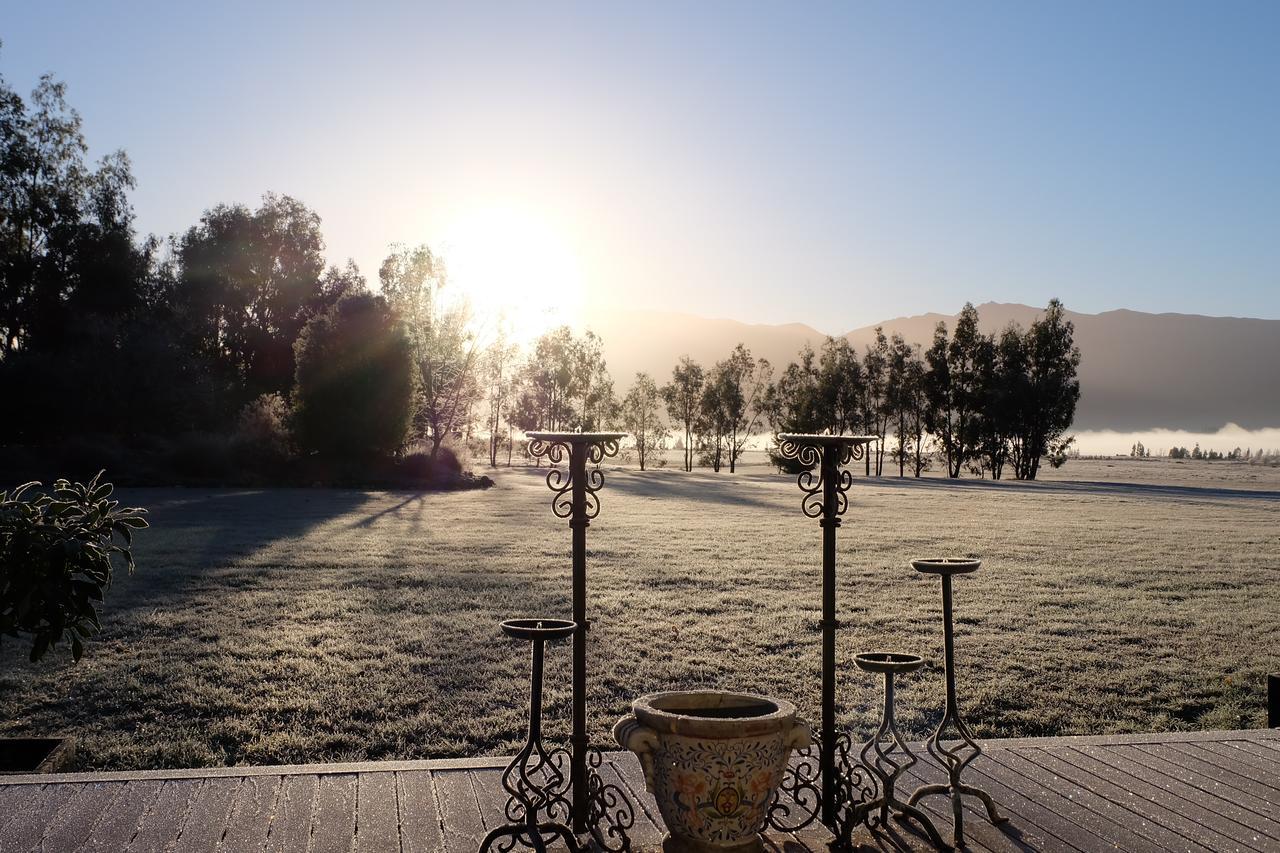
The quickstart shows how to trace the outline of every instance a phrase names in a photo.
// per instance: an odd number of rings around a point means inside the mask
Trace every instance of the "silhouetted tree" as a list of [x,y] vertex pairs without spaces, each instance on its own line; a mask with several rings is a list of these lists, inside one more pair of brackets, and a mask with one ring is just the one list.
[[669,434],[661,420],[659,411],[660,393],[652,377],[646,373],[638,372],[631,388],[623,399],[621,406],[621,417],[623,429],[630,433],[634,441],[640,467],[643,472],[652,454],[663,449]]
[[862,363],[863,384],[862,415],[864,434],[877,436],[875,449],[868,449],[866,463],[869,476],[874,457],[874,472],[877,477],[882,475],[885,442],[891,410],[888,394],[889,344],[882,328],[876,327],[874,344],[868,345]]
[[927,406],[923,383],[924,369],[915,345],[907,343],[899,333],[894,333],[889,341],[885,388],[885,406],[888,419],[892,424],[896,443],[893,455],[898,464],[900,477],[904,477],[906,466],[909,460],[917,477],[924,468],[924,456],[921,445],[924,441],[924,417]]
[[[790,363],[766,392],[765,405],[769,420],[776,434],[789,433],[808,434],[821,432],[828,423],[830,415],[824,411],[822,376],[812,347],[806,344],[799,354],[799,361]],[[781,470],[793,473],[803,470],[796,461],[781,458],[775,445],[767,449],[771,462]]]
[[306,324],[296,343],[297,380],[294,419],[296,437],[302,449],[330,456],[359,459],[398,453],[407,439],[413,413],[415,367],[412,343],[402,321],[381,296],[364,295],[350,296]]
[[818,429],[837,434],[856,433],[861,429],[863,414],[863,372],[855,351],[847,339],[828,337],[822,346],[819,356],[818,381],[816,408],[822,418],[822,425]]
[[303,325],[326,304],[321,282],[324,269],[320,217],[295,198],[267,193],[257,211],[242,205],[219,205],[205,212],[199,224],[188,230],[178,243],[179,277],[177,296],[179,310],[200,350],[219,363],[241,384],[246,401],[263,393],[288,391],[294,378],[294,344]]
[[689,357],[685,355],[673,369],[672,380],[661,389],[661,393],[672,421],[684,429],[684,470],[691,471],[694,457],[694,438],[701,405],[702,392],[705,376],[704,369]]
[[1052,299],[1042,317],[1033,322],[1025,337],[1026,387],[1017,434],[1022,450],[1022,460],[1015,473],[1018,479],[1036,479],[1041,458],[1048,458],[1056,468],[1066,459],[1066,451],[1072,440],[1064,435],[1071,425],[1080,393],[1080,385],[1077,375],[1081,354],[1073,339],[1074,327],[1065,317],[1061,301]]

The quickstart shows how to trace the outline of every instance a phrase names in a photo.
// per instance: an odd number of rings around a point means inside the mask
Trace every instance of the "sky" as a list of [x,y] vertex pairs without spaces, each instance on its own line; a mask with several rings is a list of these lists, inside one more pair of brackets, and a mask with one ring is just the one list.
[[1280,318],[1280,6],[1275,2],[871,3],[526,4],[104,3],[11,3],[0,18],[0,74],[24,94],[48,70],[66,82],[95,156],[124,147],[139,180],[133,199],[141,232],[181,233],[220,201],[255,204],[267,190],[298,196],[321,215],[330,262],[354,258],[372,280],[390,242],[425,243],[445,255],[458,285],[518,310],[646,308],[767,323],[803,322],[833,334],[896,316],[957,310],[966,300],[1042,304],[1055,295],[1076,311],[1137,310]]

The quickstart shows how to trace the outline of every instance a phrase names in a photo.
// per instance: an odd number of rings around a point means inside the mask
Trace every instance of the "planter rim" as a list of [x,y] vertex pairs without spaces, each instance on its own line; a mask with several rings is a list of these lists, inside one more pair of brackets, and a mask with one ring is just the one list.
[[[641,723],[660,733],[709,738],[738,738],[788,731],[796,724],[797,710],[793,703],[778,698],[736,691],[704,690],[667,691],[644,695],[632,702],[632,711]],[[702,715],[680,712],[695,711],[699,708],[720,709],[758,707],[762,705],[772,706],[772,710],[743,716],[721,715]]]

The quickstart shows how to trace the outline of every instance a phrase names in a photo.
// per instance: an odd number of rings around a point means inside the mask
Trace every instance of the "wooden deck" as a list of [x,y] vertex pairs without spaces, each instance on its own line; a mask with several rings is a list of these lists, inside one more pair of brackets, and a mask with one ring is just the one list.
[[[372,851],[472,853],[503,807],[498,788],[501,759],[77,774],[36,777],[0,777],[0,851],[282,851]],[[987,741],[987,755],[972,766],[971,782],[989,790],[1011,820],[1002,828],[991,827],[978,809],[968,809],[965,822],[970,851],[1280,851],[1280,729],[1208,733]],[[639,849],[652,849],[660,837],[652,800],[646,796],[633,757],[614,754],[606,771],[634,793],[642,807],[633,836]],[[865,850],[928,849],[904,824],[878,836],[861,835]],[[772,837],[773,849],[787,853],[826,849],[821,833]],[[951,824],[943,797],[925,803],[945,837]],[[909,791],[921,776],[901,786]]]

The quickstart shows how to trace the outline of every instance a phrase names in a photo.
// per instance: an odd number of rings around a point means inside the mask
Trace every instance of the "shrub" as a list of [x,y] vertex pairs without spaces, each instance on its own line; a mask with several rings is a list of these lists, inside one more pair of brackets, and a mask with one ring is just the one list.
[[429,454],[424,452],[414,452],[404,457],[400,466],[403,476],[409,481],[415,483],[429,483],[432,479],[435,467]]
[[0,495],[0,636],[30,636],[32,643],[30,658],[34,663],[61,640],[69,641],[74,659],[78,662],[83,653],[83,640],[101,630],[97,608],[112,580],[113,554],[121,557],[131,573],[134,565],[131,549],[133,531],[147,527],[144,508],[120,508],[118,501],[109,500],[113,486],[102,482],[100,472],[87,485],[60,479],[54,483],[52,492],[29,499],[25,494],[41,485],[32,481]]
[[298,442],[304,450],[337,457],[354,458],[393,454],[403,445],[410,423],[414,390],[414,367],[411,344],[400,321],[382,298],[366,294],[345,298],[330,310],[308,321],[295,344],[296,386],[294,425]]
[[278,393],[262,394],[244,407],[240,414],[233,440],[236,454],[247,467],[278,471],[292,456],[292,437],[289,426],[290,409],[287,400]]

